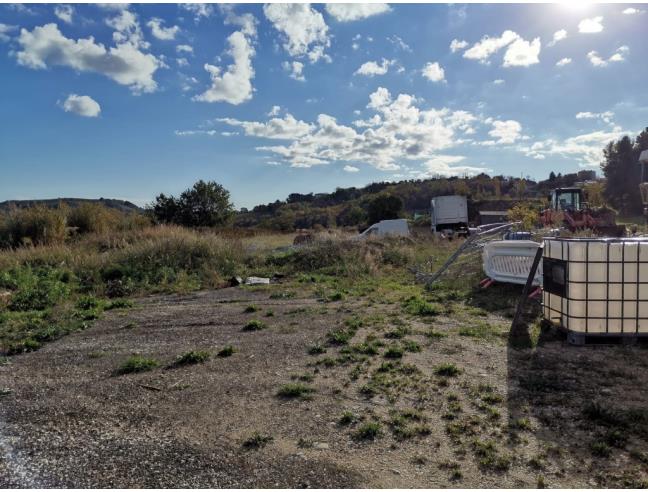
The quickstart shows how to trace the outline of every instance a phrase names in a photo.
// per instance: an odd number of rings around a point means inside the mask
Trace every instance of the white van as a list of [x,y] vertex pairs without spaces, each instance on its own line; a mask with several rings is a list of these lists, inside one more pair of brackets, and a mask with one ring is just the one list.
[[396,236],[409,236],[410,234],[407,219],[394,219],[392,220],[383,220],[371,226],[363,232],[361,233],[359,237],[382,237],[391,235]]

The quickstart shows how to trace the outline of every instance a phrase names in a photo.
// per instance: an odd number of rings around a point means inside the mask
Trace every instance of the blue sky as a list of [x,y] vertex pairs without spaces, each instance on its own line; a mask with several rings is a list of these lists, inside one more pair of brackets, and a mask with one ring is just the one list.
[[550,171],[565,172],[597,168],[603,144],[626,133],[634,135],[648,125],[648,23],[648,4],[570,5],[350,4],[109,5],[54,4],[0,5],[0,172],[0,200],[70,196],[124,198],[144,205],[160,192],[177,194],[198,179],[214,179],[229,189],[237,208],[282,199],[292,192],[321,192],[378,181],[480,173],[546,178]]

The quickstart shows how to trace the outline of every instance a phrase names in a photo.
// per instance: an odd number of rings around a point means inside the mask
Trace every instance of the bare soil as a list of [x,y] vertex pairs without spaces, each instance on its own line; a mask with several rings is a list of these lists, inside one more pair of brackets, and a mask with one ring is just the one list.
[[[641,486],[647,479],[648,438],[641,420],[648,409],[648,351],[641,347],[571,347],[559,338],[549,338],[533,349],[513,349],[507,344],[506,327],[510,320],[490,314],[419,318],[403,314],[400,304],[368,304],[361,300],[323,303],[311,298],[271,299],[279,286],[262,289],[231,288],[188,295],[153,296],[138,300],[135,309],[108,313],[92,327],[49,344],[37,352],[16,356],[0,368],[0,434],[0,487],[336,487],[501,487],[548,487]],[[364,319],[351,343],[377,339],[388,345],[401,342],[384,336],[404,323],[410,332],[406,339],[420,343],[421,352],[405,352],[401,362],[411,370],[388,372],[389,378],[378,380],[385,349],[374,355],[343,357],[343,346],[327,346],[326,334],[355,316]],[[592,400],[604,407],[637,410],[638,427],[619,426],[623,435],[604,457],[592,453],[592,444],[611,428],[583,412]],[[162,364],[152,371],[117,376],[114,371],[132,354],[155,358]],[[278,398],[279,387],[306,373],[314,379],[301,383],[316,389],[309,398]],[[459,335],[458,328],[480,321],[500,327],[503,335],[487,338]],[[419,413],[417,423],[407,422],[407,428],[425,429],[416,435],[398,435],[393,413],[413,408]],[[205,363],[168,369],[177,356],[191,350],[208,350],[215,354]],[[380,434],[373,440],[356,437],[365,422],[380,422]],[[454,377],[437,376],[434,368],[443,363],[454,363],[462,372]],[[242,444],[256,432],[273,440],[255,449]],[[242,331],[245,322],[257,318],[269,325],[262,331]],[[308,347],[318,342],[327,347],[326,354],[308,355]],[[215,353],[228,344],[237,348],[232,357],[217,357]],[[344,411],[352,412],[356,421],[344,426],[338,422]],[[373,379],[379,390],[372,395],[363,390]],[[259,307],[256,313],[243,312],[250,303]],[[481,452],[480,444],[490,443],[490,451]],[[461,410],[451,410],[450,401],[456,401]],[[332,358],[332,368],[321,361]],[[425,336],[431,329],[440,336]]]

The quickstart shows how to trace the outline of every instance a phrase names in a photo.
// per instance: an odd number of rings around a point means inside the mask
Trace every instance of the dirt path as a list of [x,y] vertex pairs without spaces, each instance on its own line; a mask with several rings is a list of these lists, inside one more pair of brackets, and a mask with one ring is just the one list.
[[[618,352],[582,349],[571,363],[570,378],[558,374],[565,347],[561,342],[549,342],[542,350],[510,352],[502,341],[457,337],[451,319],[437,319],[433,322],[407,321],[422,350],[405,354],[401,364],[419,371],[383,384],[384,392],[368,397],[362,391],[385,360],[382,355],[337,362],[328,368],[324,360],[344,353],[339,347],[315,357],[306,350],[357,313],[380,321],[363,323],[353,341],[386,336],[396,319],[393,306],[366,306],[357,301],[321,303],[313,299],[272,299],[269,292],[233,288],[184,296],[156,296],[140,300],[133,310],[109,313],[91,328],[49,344],[37,352],[14,357],[10,365],[0,366],[0,385],[13,391],[2,398],[0,440],[0,487],[10,487],[466,487],[535,487],[540,474],[549,486],[590,486],[600,484],[588,470],[601,466],[584,448],[594,431],[564,422],[556,427],[550,421],[558,415],[568,417],[581,411],[580,399],[561,406],[528,389],[529,374],[551,373],[551,377],[571,381],[558,392],[562,398],[600,397],[611,398],[632,386],[631,395],[638,408],[646,408],[646,378],[627,379],[608,389],[586,382],[588,364],[598,360],[598,376],[604,373],[600,362]],[[196,349],[216,351],[230,344],[238,350],[231,358],[212,357],[207,363],[173,369],[163,368],[182,353]],[[149,372],[114,377],[113,371],[133,353],[158,359],[164,366]],[[394,412],[411,407],[420,412],[419,435],[396,438]],[[375,441],[354,439],[361,422],[345,427],[337,422],[346,410],[365,422],[382,421],[382,433]],[[485,469],[474,441],[502,443],[495,456],[512,456],[510,467]],[[280,385],[295,381],[298,375],[316,390],[311,399],[282,399],[275,396]],[[633,363],[624,373],[645,369],[645,350],[626,349],[624,357]],[[461,367],[460,377],[438,378],[432,369],[450,361]],[[264,448],[247,450],[242,443],[256,433],[274,438]],[[252,318],[264,320],[267,330],[244,332],[241,327]],[[635,465],[627,451],[617,452],[609,464]],[[528,417],[529,426],[509,435],[511,422]],[[448,336],[437,338],[421,335],[431,328]],[[633,449],[645,450],[645,442],[632,438]],[[554,456],[548,444],[560,446],[565,454]],[[250,303],[260,308],[256,313],[243,312]],[[453,438],[452,423],[464,425]],[[451,414],[455,398],[462,408]],[[574,434],[568,444],[565,428]]]

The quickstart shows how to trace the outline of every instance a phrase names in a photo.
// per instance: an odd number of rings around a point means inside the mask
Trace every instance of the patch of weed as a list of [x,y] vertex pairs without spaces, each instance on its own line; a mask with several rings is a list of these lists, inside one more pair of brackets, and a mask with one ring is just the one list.
[[309,386],[299,383],[289,383],[280,387],[276,395],[283,398],[304,398],[308,397],[315,392],[315,389]]
[[413,315],[420,316],[435,316],[442,313],[443,309],[440,305],[431,303],[418,296],[412,296],[404,301],[403,306],[406,312]]
[[242,446],[247,449],[260,449],[264,447],[274,439],[272,436],[267,435],[263,435],[257,432],[255,432],[252,436],[248,438],[243,442]]
[[159,366],[159,362],[155,359],[151,358],[146,358],[138,355],[129,357],[117,370],[116,373],[121,374],[137,373],[151,370]]
[[248,321],[243,327],[243,331],[258,331],[267,328],[267,326],[263,321],[255,319]]
[[446,363],[435,366],[434,371],[435,374],[440,376],[453,377],[459,375],[461,371],[455,364],[451,363]]
[[236,349],[231,345],[227,345],[217,352],[217,356],[223,358],[232,356],[236,351]]
[[382,426],[379,422],[375,421],[369,421],[371,422],[366,422],[359,426],[355,432],[354,437],[358,440],[374,440],[382,435]]
[[180,355],[173,363],[172,366],[177,367],[202,363],[208,361],[211,355],[209,351],[201,351],[193,350]]

